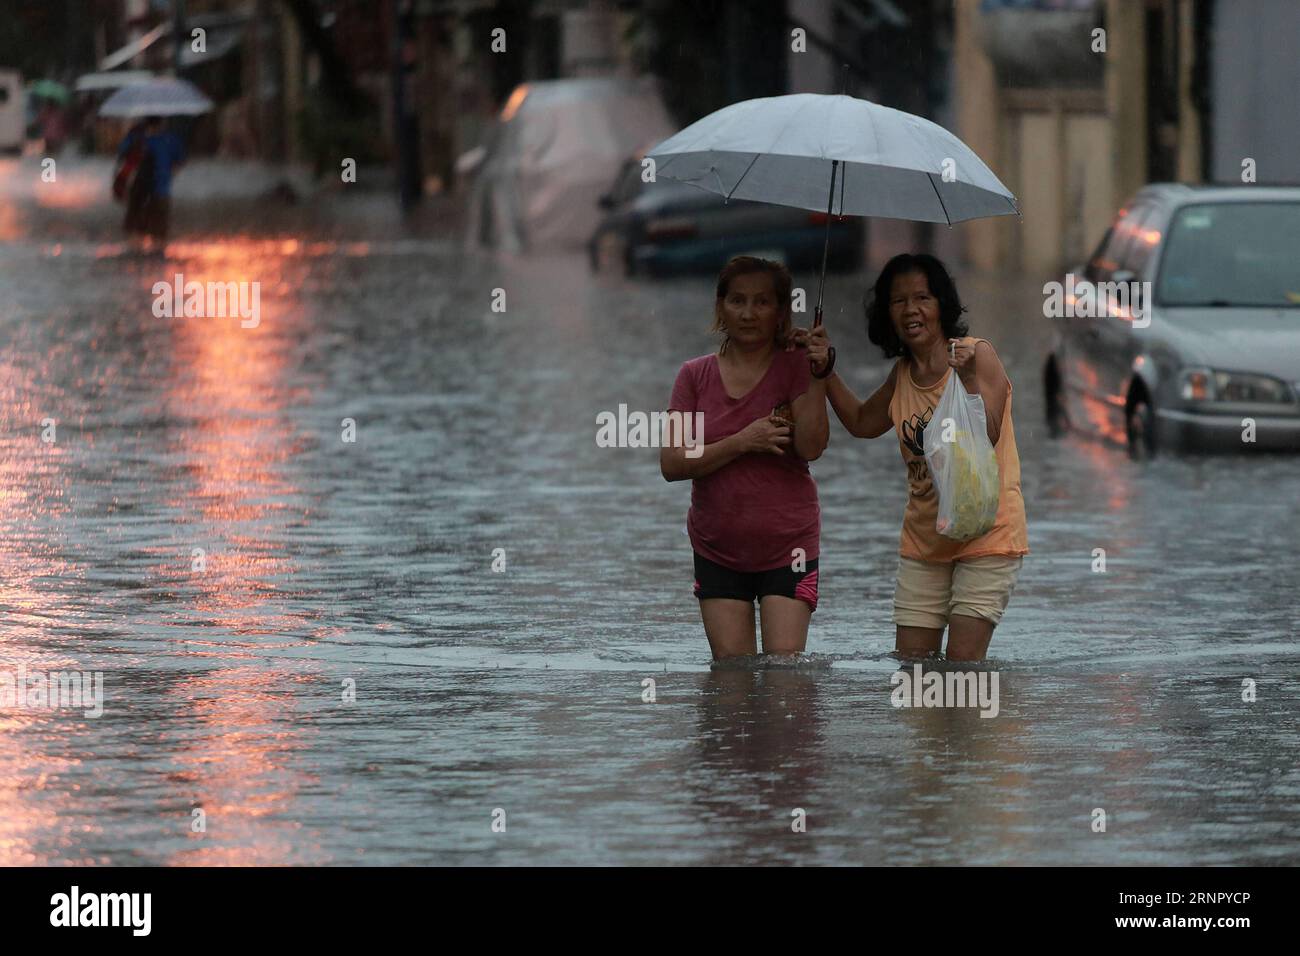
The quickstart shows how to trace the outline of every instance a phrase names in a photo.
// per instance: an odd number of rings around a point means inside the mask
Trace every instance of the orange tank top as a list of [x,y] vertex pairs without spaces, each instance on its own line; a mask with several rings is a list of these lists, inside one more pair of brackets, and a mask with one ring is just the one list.
[[939,501],[924,456],[924,441],[931,416],[954,369],[950,368],[940,381],[923,388],[912,379],[913,366],[908,357],[898,359],[895,387],[889,408],[890,417],[898,434],[902,456],[907,469],[909,492],[900,541],[900,553],[903,557],[932,562],[944,562],[983,556],[1020,556],[1028,553],[1026,517],[1020,483],[1020,467],[1011,414],[1012,400],[1010,381],[995,453],[998,462],[1001,484],[998,512],[994,527],[984,535],[964,542],[943,537],[935,529]]

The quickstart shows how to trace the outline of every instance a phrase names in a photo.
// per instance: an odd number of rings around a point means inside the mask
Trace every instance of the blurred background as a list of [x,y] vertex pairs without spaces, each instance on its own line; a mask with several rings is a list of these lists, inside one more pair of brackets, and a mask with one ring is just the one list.
[[[174,72],[196,83],[217,105],[187,131],[193,155],[252,161],[337,181],[340,156],[356,159],[364,186],[386,185],[410,209],[422,201],[469,222],[480,240],[493,244],[588,243],[601,217],[595,203],[613,189],[624,161],[670,132],[732,101],[789,92],[846,92],[932,119],[965,140],[1021,199],[1025,221],[973,223],[956,237],[927,225],[872,222],[868,239],[879,247],[930,245],[979,267],[1051,272],[1085,257],[1125,198],[1147,181],[1237,181],[1243,157],[1255,158],[1263,182],[1293,175],[1300,149],[1293,39],[1300,30],[1300,5],[1281,0],[701,0],[201,0],[55,0],[39,4],[5,2],[0,20],[0,147],[106,155],[126,130],[117,122],[96,119],[96,107],[112,90],[153,73]],[[585,143],[568,143],[564,156],[546,155],[546,133],[593,109],[606,115],[584,120]],[[527,209],[505,182],[511,170],[544,194]],[[1079,39],[1098,27],[1108,31],[1106,55]],[[497,127],[521,110],[523,130],[505,137]],[[551,222],[547,203],[569,207],[568,222]],[[194,50],[195,29],[204,33],[203,50]]]

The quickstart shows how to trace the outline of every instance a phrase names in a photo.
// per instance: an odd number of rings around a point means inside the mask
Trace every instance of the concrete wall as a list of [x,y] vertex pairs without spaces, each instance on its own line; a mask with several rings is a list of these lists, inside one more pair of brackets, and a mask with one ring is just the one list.
[[[1147,164],[1145,20],[1144,4],[1138,0],[1105,0],[1107,31],[1106,52],[1089,54],[1102,58],[1102,83],[1075,76],[1063,84],[1015,88],[999,71],[988,51],[990,23],[983,19],[979,0],[954,0],[955,41],[954,74],[957,124],[954,131],[989,164],[1020,201],[1023,219],[992,219],[962,225],[967,261],[975,267],[1016,270],[1044,276],[1076,264],[1096,245],[1121,203],[1145,182]],[[1000,29],[1014,29],[1016,19],[1042,16],[1034,10],[1001,17]],[[1078,43],[1090,45],[1086,24],[1079,29]]]
[[1243,158],[1255,159],[1258,182],[1300,182],[1300,3],[1295,0],[1219,0],[1214,9],[1211,62],[1212,142],[1210,179],[1240,183]]
[[1023,220],[1007,239],[1002,264],[1040,276],[1068,267],[1085,257],[1103,234],[1116,209],[1113,127],[1098,94],[1023,90],[1007,97],[1003,118],[1002,148],[1004,180],[1021,201]]
[[[786,44],[787,58],[788,93],[821,93],[838,92],[840,88],[835,65],[831,56],[810,41],[805,52],[795,52],[789,49],[791,45],[787,37]],[[787,9],[789,18],[806,25],[808,29],[823,37],[833,37],[833,5],[827,0],[788,0]]]
[[[1000,93],[993,64],[982,48],[978,23],[980,0],[955,0],[954,19],[954,60],[953,71],[956,126],[953,130],[1015,193],[1017,188],[1002,175],[1006,165],[1002,144],[1003,138]],[[996,220],[979,220],[962,224],[961,231],[969,264],[981,269],[994,269],[1005,263],[1019,221],[1004,217]]]

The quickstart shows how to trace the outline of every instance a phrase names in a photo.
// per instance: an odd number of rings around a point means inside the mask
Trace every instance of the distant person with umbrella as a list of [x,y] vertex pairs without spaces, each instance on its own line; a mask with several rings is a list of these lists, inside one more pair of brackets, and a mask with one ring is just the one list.
[[62,84],[45,79],[32,83],[28,91],[29,95],[39,106],[36,120],[45,155],[52,156],[60,153],[68,135],[68,107],[70,96],[68,89]]
[[[150,235],[160,242],[165,241],[169,227],[171,184],[174,172],[184,161],[185,151],[179,136],[165,128],[161,117],[151,116],[131,129],[119,147],[118,156],[122,172],[128,172],[127,205],[124,227],[128,234]],[[134,174],[129,173],[130,165],[134,165]]]
[[47,101],[42,104],[38,116],[38,121],[43,141],[44,151],[47,155],[54,156],[60,153],[67,138],[68,123],[65,107],[58,103]]
[[[116,91],[100,108],[101,117],[145,118],[143,125],[134,127],[121,144],[118,154],[124,168],[136,156],[139,163],[128,191],[128,205],[125,226],[128,233],[145,233],[163,241],[169,228],[171,184],[174,171],[184,160],[185,152],[180,137],[164,128],[162,116],[197,116],[212,110],[213,102],[190,82],[174,77],[156,77],[143,83],[128,85]],[[115,194],[119,188],[119,181],[115,180]]]
[[805,650],[809,620],[817,604],[820,515],[816,485],[807,466],[826,449],[829,430],[823,380],[815,377],[829,372],[827,350],[813,343],[799,353],[790,341],[792,277],[783,264],[741,255],[724,266],[716,285],[713,330],[723,336],[718,351],[685,362],[678,373],[669,404],[670,411],[702,416],[704,434],[692,437],[704,447],[686,448],[681,441],[661,449],[661,472],[668,481],[692,480],[692,494],[687,527],[694,552],[695,594],[714,660],[757,653],[754,602],[758,602],[764,653],[793,654]]

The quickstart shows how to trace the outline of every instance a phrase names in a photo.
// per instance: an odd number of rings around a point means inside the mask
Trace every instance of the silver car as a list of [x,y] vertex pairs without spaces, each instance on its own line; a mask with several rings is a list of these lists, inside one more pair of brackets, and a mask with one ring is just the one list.
[[1158,450],[1252,451],[1258,449],[1300,451],[1300,187],[1150,185],[1140,190],[1122,210],[1085,267],[1068,274],[1060,286],[1065,309],[1044,373],[1048,420],[1054,435],[1070,428],[1122,442],[1134,457],[1146,457]]

